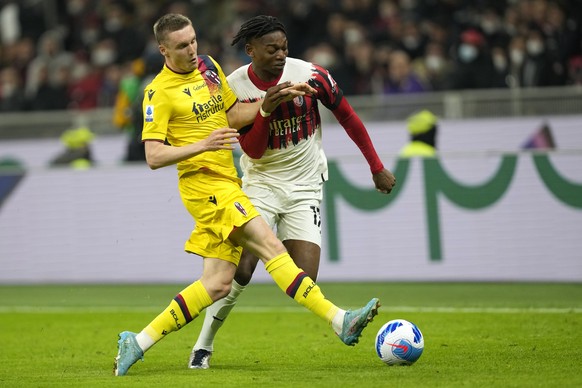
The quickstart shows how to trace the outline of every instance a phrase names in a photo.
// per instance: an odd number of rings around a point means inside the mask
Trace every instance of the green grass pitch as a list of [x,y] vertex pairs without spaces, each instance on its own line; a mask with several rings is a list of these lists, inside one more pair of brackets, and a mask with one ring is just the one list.
[[[148,352],[143,363],[138,361],[125,377],[113,377],[112,370],[118,332],[123,330],[140,331],[184,285],[80,285],[0,286],[0,387],[154,387],[241,387],[254,386],[279,387],[582,387],[582,284],[498,283],[321,283],[325,295],[343,308],[357,308],[376,295],[382,302],[380,313],[364,332],[359,344],[349,348],[339,341],[325,322],[310,314],[290,300],[272,284],[250,284],[216,340],[210,370],[189,370],[186,366],[189,354],[202,322],[200,317],[180,331],[171,334]],[[417,324],[425,336],[425,351],[415,365],[387,367],[377,358],[373,345],[375,334],[382,324],[394,318],[407,319]]]

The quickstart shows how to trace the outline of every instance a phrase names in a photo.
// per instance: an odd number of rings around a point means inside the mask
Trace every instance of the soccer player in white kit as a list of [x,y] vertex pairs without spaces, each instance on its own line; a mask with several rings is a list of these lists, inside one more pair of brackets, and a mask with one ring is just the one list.
[[[344,96],[340,88],[327,70],[315,64],[298,59],[288,57],[288,44],[285,28],[279,20],[271,16],[260,15],[244,22],[231,44],[245,41],[245,51],[253,62],[236,70],[226,78],[239,101],[252,102],[260,100],[269,87],[285,81],[306,82],[318,91],[314,96],[301,96],[280,105],[272,113],[261,110],[253,125],[240,130],[239,141],[244,152],[240,163],[243,174],[243,189],[262,216],[272,228],[276,228],[278,237],[286,247],[297,266],[315,280],[318,273],[321,249],[321,224],[320,211],[323,184],[327,179],[327,161],[321,145],[321,123],[318,100],[332,112],[354,143],[358,146],[369,165],[374,185],[379,192],[389,194],[396,182],[393,174],[384,167],[376,152],[365,127]],[[193,369],[208,369],[215,335],[234,306],[238,297],[249,282],[259,260],[244,250],[229,295],[206,309],[206,314],[201,332],[191,354],[188,366]]]

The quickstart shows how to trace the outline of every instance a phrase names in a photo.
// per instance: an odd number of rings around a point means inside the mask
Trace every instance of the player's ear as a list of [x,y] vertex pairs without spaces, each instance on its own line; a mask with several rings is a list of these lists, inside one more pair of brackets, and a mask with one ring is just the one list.
[[252,58],[254,55],[254,49],[252,45],[248,44],[246,44],[245,47],[245,52],[248,56]]
[[159,45],[159,50],[161,54],[165,57],[167,56],[167,52],[166,48],[162,45]]

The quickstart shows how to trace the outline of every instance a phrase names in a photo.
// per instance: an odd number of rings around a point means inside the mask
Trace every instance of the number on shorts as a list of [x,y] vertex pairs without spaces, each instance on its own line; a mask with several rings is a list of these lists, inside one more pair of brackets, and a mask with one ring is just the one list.
[[321,216],[319,207],[314,206],[310,206],[313,212],[313,216],[314,224],[315,225],[319,228],[321,227]]

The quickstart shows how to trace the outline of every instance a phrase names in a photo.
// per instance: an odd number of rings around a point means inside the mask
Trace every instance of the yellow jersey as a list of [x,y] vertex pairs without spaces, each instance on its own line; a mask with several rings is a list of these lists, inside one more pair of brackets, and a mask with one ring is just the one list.
[[[144,90],[143,110],[144,120],[142,141],[151,140],[166,141],[172,146],[178,147],[204,140],[214,130],[229,126],[226,113],[237,101],[237,97],[231,89],[221,68],[210,56],[198,56],[198,69],[190,73],[184,74],[175,73],[165,65],[160,72]],[[233,158],[233,153],[228,149],[209,152],[205,152],[177,164],[179,177],[188,172],[194,172],[202,170],[215,173],[233,180],[239,181]]]
[[432,146],[423,142],[419,141],[412,141],[404,147],[400,152],[400,157],[404,158],[421,157],[436,157],[436,149]]

